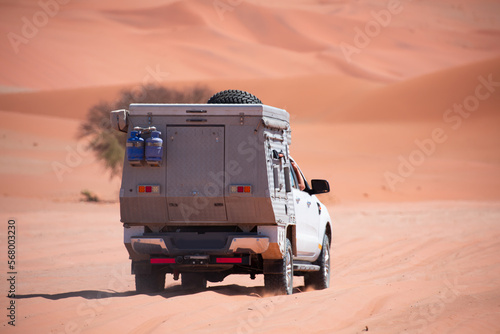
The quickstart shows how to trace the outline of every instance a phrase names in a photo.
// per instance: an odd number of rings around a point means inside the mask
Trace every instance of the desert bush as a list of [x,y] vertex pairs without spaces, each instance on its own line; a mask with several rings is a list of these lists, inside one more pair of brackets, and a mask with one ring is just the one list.
[[100,201],[99,197],[90,191],[88,190],[83,190],[82,189],[81,194],[83,197],[83,201],[90,202],[98,202]]
[[125,133],[113,130],[109,119],[110,111],[120,109],[127,109],[131,103],[205,103],[212,94],[208,88],[201,86],[180,90],[154,85],[147,85],[139,88],[123,90],[117,100],[112,102],[102,101],[91,107],[84,121],[80,126],[78,136],[80,138],[89,138],[89,144],[87,149],[93,151],[98,160],[104,164],[105,168],[109,170],[112,177],[119,175],[122,169],[125,152],[125,145],[127,137]]

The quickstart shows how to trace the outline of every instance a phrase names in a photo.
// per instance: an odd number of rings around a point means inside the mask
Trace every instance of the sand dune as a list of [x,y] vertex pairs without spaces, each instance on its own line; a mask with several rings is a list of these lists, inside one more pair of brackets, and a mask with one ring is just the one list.
[[[268,3],[263,1],[233,2],[222,9],[216,6],[216,2],[167,0],[137,4],[126,1],[100,3],[96,1],[72,2],[48,11],[51,17],[34,25],[33,17],[45,10],[35,1],[25,1],[22,6],[2,5],[0,30],[8,37],[0,41],[0,55],[2,59],[0,84],[4,86],[37,89],[63,89],[79,87],[133,84],[145,80],[151,67],[167,74],[161,81],[208,80],[224,78],[252,78],[287,77],[315,74],[339,74],[377,81],[390,82],[413,77],[438,70],[489,58],[499,54],[499,29],[493,13],[498,12],[498,3],[486,1],[481,5],[426,1],[404,3],[379,24],[376,18],[380,13],[388,10],[385,3],[361,2],[319,2],[305,1]],[[358,50],[348,58],[341,50],[341,43],[349,44]],[[357,36],[357,31],[365,31],[371,25],[375,28],[365,40]]]
[[[500,58],[493,59],[447,69],[393,84],[383,84],[361,79],[337,75],[312,75],[289,78],[238,80],[203,80],[172,83],[165,85],[174,89],[202,85],[207,87],[214,92],[225,89],[235,88],[251,91],[267,104],[287,109],[294,118],[321,121],[325,120],[337,122],[431,121],[444,122],[444,113],[456,104],[470,103],[471,112],[466,109],[465,113],[474,114],[473,118],[486,117],[496,117],[499,103],[500,77]],[[0,105],[3,109],[32,114],[41,114],[66,118],[83,119],[90,107],[101,101],[112,101],[117,99],[121,90],[139,89],[140,84],[103,87],[92,87],[76,89],[0,94]],[[473,97],[478,93],[482,96],[477,105],[467,99]],[[482,87],[476,92],[478,85]]]
[[95,193],[103,199],[116,201],[119,189],[119,183],[117,179],[110,182],[109,176],[101,165],[97,163],[91,152],[85,150],[87,140],[77,140],[76,135],[79,125],[78,121],[55,117],[30,115],[8,112],[0,112],[2,122],[0,126],[0,180],[2,201],[5,197],[42,198],[63,201],[79,201],[81,190],[88,190]]
[[[183,332],[216,333],[412,333],[498,333],[500,270],[498,258],[500,179],[500,51],[499,1],[401,1],[401,7],[389,7],[389,2],[359,1],[265,0],[233,1],[174,0],[72,1],[43,9],[38,0],[4,1],[0,5],[0,69],[0,219],[16,219],[19,229],[17,325],[12,331],[4,316],[1,327],[14,333],[112,332],[145,333]],[[129,261],[124,246],[117,202],[120,180],[112,179],[75,135],[89,108],[100,101],[115,101],[122,89],[139,89],[145,82],[180,89],[201,83],[211,90],[240,89],[252,92],[264,102],[290,111],[293,131],[291,152],[309,178],[329,178],[333,192],[321,196],[335,220],[332,250],[332,287],[325,291],[304,291],[301,279],[295,281],[295,294],[284,298],[264,295],[262,278],[231,277],[201,293],[186,293],[168,276],[165,293],[153,296],[135,294]],[[80,203],[81,191],[87,189],[107,201],[99,204]],[[1,279],[0,290],[7,291],[7,280]],[[8,303],[4,293],[0,299],[2,309]]]
[[43,115],[65,119],[79,120],[83,120],[91,107],[102,101],[115,101],[119,96],[119,92],[125,89],[132,89],[142,86],[138,85],[124,86],[94,87],[71,89],[40,91],[19,92],[0,94],[0,105],[2,110],[17,112],[25,114]]
[[[211,82],[213,91],[234,87],[254,92],[266,103],[287,109],[292,115],[293,137],[292,152],[310,178],[328,178],[331,182],[334,190],[330,201],[370,201],[462,199],[499,199],[500,143],[498,135],[498,93],[481,102],[478,108],[467,117],[443,119],[444,113],[455,103],[446,85],[461,79],[463,84],[455,84],[458,102],[462,103],[478,84],[476,74],[481,73],[486,78],[490,72],[497,78],[496,61],[490,61],[422,77],[403,83],[384,87],[355,79],[341,80],[334,77],[310,77],[287,79]],[[24,188],[14,187],[21,180],[33,189],[28,196],[48,194],[55,197],[61,190],[65,197],[77,198],[81,190],[86,189],[105,194],[108,199],[115,198],[118,188],[117,180],[109,187],[106,179],[95,179],[95,171],[102,170],[89,152],[79,154],[83,159],[76,158],[80,165],[89,164],[89,170],[77,168],[78,173],[64,173],[72,182],[51,184],[59,179],[53,167],[54,163],[61,162],[66,166],[74,150],[84,145],[76,139],[76,130],[88,107],[101,96],[112,102],[121,87],[110,87],[78,90],[11,94],[0,98],[23,113],[2,113],[5,122],[1,126],[4,138],[2,153],[5,163],[2,168],[6,194],[20,196],[26,193]],[[435,129],[443,129],[444,142],[428,144],[430,152],[424,153],[425,160],[414,167],[412,172],[391,188],[385,176],[387,172],[399,174],[402,159],[409,161],[411,155],[422,151],[416,142],[429,142]],[[356,94],[363,94],[366,99],[356,99]],[[76,101],[80,102],[76,107],[66,108]],[[25,164],[17,158],[21,155],[27,160]],[[33,166],[37,166],[38,173],[33,174]],[[38,109],[39,104],[50,108]],[[432,91],[438,93],[430,98]]]
[[[463,199],[499,199],[499,163],[498,110],[500,103],[498,88],[498,58],[425,75],[403,82],[386,85],[369,81],[339,76],[308,76],[289,79],[219,80],[201,82],[214,92],[230,88],[247,90],[257,95],[267,104],[287,109],[291,115],[294,129],[292,151],[309,177],[329,178],[336,189],[332,201]],[[112,101],[116,99],[119,91],[137,85],[88,88],[41,92],[29,92],[0,95],[0,104],[6,109],[22,112],[23,116],[9,113],[3,126],[4,131],[20,131],[18,135],[8,134],[11,139],[34,137],[31,141],[40,143],[39,147],[30,147],[28,153],[43,156],[45,167],[37,170],[50,171],[47,152],[41,153],[47,131],[60,140],[58,160],[64,161],[69,153],[63,147],[77,147],[76,132],[78,121],[84,118],[89,107],[101,100]],[[410,175],[391,187],[385,176],[387,172],[398,175],[402,159],[407,161],[421,150],[416,141],[421,143],[431,140],[434,129],[443,129],[444,142],[431,144],[430,151],[424,154],[425,160],[414,167]],[[65,190],[74,197],[86,188],[110,195],[98,181],[92,182],[92,172],[85,183],[72,185],[62,184],[61,188],[48,187],[46,179],[27,178],[33,184],[41,184],[38,194],[42,194],[45,188]],[[9,167],[4,167],[6,182],[10,187],[16,183],[10,172],[19,170],[17,161],[10,159],[18,154],[8,150],[8,139],[4,147],[4,159]],[[454,112],[454,104],[472,103],[468,111],[463,107],[461,113]],[[194,82],[185,81],[170,86],[176,89],[193,86]],[[94,164],[92,155],[87,155],[84,160]],[[477,86],[482,86],[478,92],[487,98],[476,97]],[[355,169],[357,177],[347,177]],[[6,192],[19,195],[23,191]],[[49,181],[57,176],[53,171]],[[31,113],[41,117],[30,118]],[[74,180],[83,180],[79,174]]]
[[324,113],[325,117],[332,120],[381,121],[427,121],[444,122],[445,112],[456,104],[464,105],[464,114],[473,114],[473,118],[486,117],[498,117],[498,108],[500,96],[500,57],[489,60],[470,64],[425,75],[412,79],[385,86],[379,89],[374,90],[359,100],[354,105],[339,112],[340,116],[335,112]]

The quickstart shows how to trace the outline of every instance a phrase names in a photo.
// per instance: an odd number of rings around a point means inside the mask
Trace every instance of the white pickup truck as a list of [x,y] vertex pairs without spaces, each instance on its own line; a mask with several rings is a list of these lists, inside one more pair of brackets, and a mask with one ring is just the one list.
[[160,292],[165,288],[165,274],[173,274],[174,280],[181,278],[182,287],[203,289],[208,282],[220,282],[229,274],[245,274],[254,279],[257,274],[263,274],[266,288],[277,294],[291,294],[293,290],[293,276],[304,276],[305,285],[320,289],[328,288],[330,279],[330,246],[332,238],[332,223],[327,208],[317,199],[316,194],[327,193],[330,189],[327,180],[307,180],[290,154],[291,132],[288,113],[284,110],[265,105],[253,95],[243,91],[230,90],[216,93],[206,104],[131,104],[128,110],[112,111],[110,117],[113,128],[128,133],[127,146],[120,193],[120,210],[124,231],[124,243],[132,261],[132,272],[135,276],[136,290],[141,293]]

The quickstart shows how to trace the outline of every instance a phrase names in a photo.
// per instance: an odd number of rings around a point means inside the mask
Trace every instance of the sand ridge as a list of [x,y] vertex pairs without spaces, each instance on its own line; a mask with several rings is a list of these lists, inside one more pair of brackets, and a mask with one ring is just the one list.
[[[499,54],[498,23],[493,14],[499,10],[497,2],[491,1],[471,4],[442,1],[400,1],[396,9],[388,3],[304,1],[291,2],[235,1],[218,11],[217,2],[167,0],[137,4],[130,2],[70,2],[47,10],[34,1],[25,1],[22,6],[4,5],[0,14],[1,20],[0,30],[8,37],[0,41],[0,55],[4,61],[0,65],[2,86],[36,89],[58,89],[93,86],[123,85],[142,81],[150,67],[160,66],[162,72],[169,73],[168,81],[253,78],[291,77],[312,74],[339,74],[383,82],[392,82],[492,57]],[[342,44],[349,50],[357,49],[352,53],[342,51]]]
[[[12,330],[3,317],[2,332],[25,333],[103,332],[156,333],[171,331],[190,333],[365,333],[497,333],[500,301],[499,225],[500,176],[500,57],[499,1],[401,1],[390,7],[389,2],[288,0],[208,1],[199,0],[101,1],[59,1],[58,9],[43,9],[38,1],[4,1],[0,6],[0,128],[0,217],[4,223],[14,218],[18,225],[19,273],[17,327]],[[331,289],[305,292],[302,279],[296,278],[294,296],[272,297],[264,293],[262,276],[253,281],[244,276],[231,277],[201,293],[185,293],[169,275],[165,292],[155,296],[136,294],[127,253],[123,246],[118,200],[120,179],[112,179],[91,153],[84,150],[88,142],[77,138],[78,128],[90,107],[101,101],[115,101],[122,89],[139,89],[143,83],[155,83],[177,89],[202,84],[214,92],[225,89],[243,89],[256,94],[264,103],[289,110],[293,130],[291,151],[308,178],[327,178],[333,191],[320,197],[334,218]],[[105,201],[97,204],[80,202],[82,190],[89,190]],[[28,34],[23,34],[23,24],[33,24],[34,20],[43,20]],[[12,33],[25,39],[16,46],[12,44]],[[7,249],[2,227],[0,249]],[[7,291],[7,280],[1,279],[0,291]],[[9,302],[2,292],[1,308]],[[44,23],[44,11],[51,17]],[[4,264],[7,253],[0,252]]]

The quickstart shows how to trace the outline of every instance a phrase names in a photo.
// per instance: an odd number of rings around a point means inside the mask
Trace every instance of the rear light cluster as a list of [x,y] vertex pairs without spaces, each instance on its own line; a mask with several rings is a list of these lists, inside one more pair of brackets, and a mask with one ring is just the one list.
[[249,185],[231,185],[231,193],[252,193],[252,187]]
[[138,188],[138,193],[145,194],[150,194],[148,193],[155,194],[160,194],[160,185],[139,185]]

